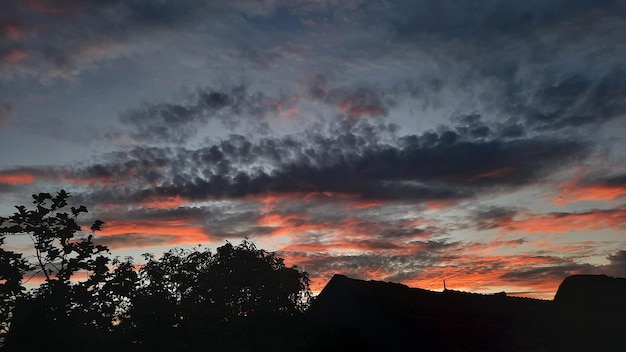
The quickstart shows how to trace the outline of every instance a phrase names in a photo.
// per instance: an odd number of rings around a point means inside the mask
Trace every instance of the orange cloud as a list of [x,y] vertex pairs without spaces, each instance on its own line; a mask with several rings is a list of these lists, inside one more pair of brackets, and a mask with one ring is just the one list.
[[[497,291],[524,292],[525,296],[537,298],[552,299],[560,282],[565,278],[557,275],[549,274],[549,267],[558,267],[562,262],[560,258],[537,256],[521,256],[470,256],[446,265],[431,267],[413,278],[405,281],[404,284],[435,290],[442,288],[442,279],[446,280],[447,288],[464,291],[484,293]],[[514,271],[532,270],[536,268],[547,268],[548,274],[537,279],[527,278],[520,280],[505,278]]]
[[469,179],[469,181],[474,181],[482,179],[493,179],[505,176],[507,176],[515,172],[516,168],[511,166],[507,167],[502,168],[489,171],[476,175]]
[[512,218],[503,218],[494,223],[492,227],[497,227],[509,232],[528,234],[566,233],[571,231],[613,229],[618,230],[626,228],[626,208],[622,207],[617,207],[610,209],[597,209],[584,212],[572,213],[559,213],[535,214],[529,213],[516,216]]
[[24,31],[22,27],[20,25],[16,24],[7,24],[3,26],[3,29],[4,35],[7,39],[16,41],[22,39],[24,35]]
[[10,173],[6,173],[0,174],[0,183],[8,184],[12,185],[23,184],[29,184],[35,182],[35,177],[31,174],[22,172],[18,172],[14,173],[8,172]]
[[474,258],[475,265],[439,266],[429,268],[417,274],[413,278],[402,281],[405,285],[439,291],[443,289],[443,280],[446,280],[446,289],[480,293],[490,293],[504,291],[508,294],[544,299],[552,299],[559,285],[564,278],[558,275],[549,274],[538,279],[513,280],[504,278],[512,269],[511,265],[515,265],[514,261],[508,263],[503,261],[501,267],[494,267],[490,265],[492,258]]
[[290,119],[291,117],[299,114],[299,109],[294,107],[295,108],[291,108],[284,110],[283,109],[280,113],[280,117],[289,119],[290,121],[294,121]]
[[558,197],[553,199],[553,202],[558,205],[563,205],[580,201],[612,201],[621,197],[626,196],[626,188],[622,185],[586,185],[578,183],[575,179],[564,183],[560,186],[559,195]]
[[353,120],[359,118],[363,116],[374,116],[383,115],[387,112],[384,108],[377,106],[356,106],[350,108],[348,114],[349,119]]
[[166,197],[156,197],[140,202],[139,205],[146,207],[164,209],[177,208],[187,203],[186,201],[182,199],[179,195],[174,196]]
[[349,208],[358,209],[365,209],[375,207],[379,207],[389,203],[387,202],[375,200],[365,200],[363,201],[354,201],[349,207]]
[[246,199],[254,201],[262,202],[261,211],[265,213],[272,211],[277,203],[281,201],[293,199],[300,199],[305,197],[305,195],[301,193],[273,193],[270,192],[259,195],[249,195]]
[[[103,238],[105,242],[111,249],[130,248],[140,248],[154,246],[173,246],[189,244],[206,244],[212,242],[212,236],[203,226],[192,223],[187,219],[163,220],[153,219],[155,220],[127,221],[110,221],[106,222],[102,231],[98,232],[98,235]],[[126,241],[125,236],[131,236],[133,241]],[[119,241],[115,241],[118,236]]]
[[352,98],[347,98],[338,102],[340,113],[346,113],[349,119],[354,120],[360,118],[364,116],[371,116],[385,115],[388,111],[383,107],[378,105],[370,104],[362,104],[357,101],[356,105]]
[[432,200],[424,202],[429,210],[440,210],[451,207],[452,206],[458,203],[456,202],[458,201],[446,200]]
[[6,56],[5,56],[8,61],[15,62],[19,61],[23,59],[27,56],[27,52],[21,49],[17,48],[12,48]]

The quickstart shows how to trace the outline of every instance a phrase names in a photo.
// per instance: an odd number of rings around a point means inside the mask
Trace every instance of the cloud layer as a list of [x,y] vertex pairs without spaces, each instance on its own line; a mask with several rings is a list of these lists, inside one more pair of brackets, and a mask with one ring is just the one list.
[[12,151],[0,157],[0,211],[9,212],[31,193],[65,188],[96,217],[108,223],[98,240],[125,255],[202,243],[214,245],[247,237],[309,271],[318,290],[333,273],[395,281],[438,290],[444,278],[454,288],[484,292],[503,291],[550,299],[564,276],[581,272],[623,276],[626,216],[625,140],[626,88],[625,6],[622,1],[478,2],[437,1],[222,1],[4,1],[0,8],[0,149]]

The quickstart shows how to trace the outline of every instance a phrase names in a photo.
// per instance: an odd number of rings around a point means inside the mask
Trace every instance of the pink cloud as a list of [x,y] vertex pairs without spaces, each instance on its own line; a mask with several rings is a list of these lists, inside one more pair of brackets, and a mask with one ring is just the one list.
[[0,173],[0,183],[8,184],[12,185],[23,184],[30,184],[34,182],[36,178],[32,174],[23,172],[9,172],[7,173]]

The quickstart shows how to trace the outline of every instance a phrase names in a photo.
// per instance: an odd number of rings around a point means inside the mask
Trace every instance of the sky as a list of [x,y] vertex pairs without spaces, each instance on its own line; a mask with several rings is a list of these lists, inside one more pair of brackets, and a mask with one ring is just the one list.
[[[4,0],[0,4],[0,215],[11,215],[16,204],[29,204],[33,193],[67,190],[73,201],[90,209],[86,222],[99,218],[106,224],[95,240],[109,247],[113,255],[134,257],[139,263],[141,254],[201,244],[210,248],[249,239],[309,273],[314,291],[319,291],[335,272],[355,278],[390,281],[433,290],[453,289],[485,293],[505,291],[515,295],[551,299],[565,276],[584,273],[626,277],[626,2],[622,1],[295,0],[187,1]],[[18,249],[26,244],[15,239],[7,243]]]

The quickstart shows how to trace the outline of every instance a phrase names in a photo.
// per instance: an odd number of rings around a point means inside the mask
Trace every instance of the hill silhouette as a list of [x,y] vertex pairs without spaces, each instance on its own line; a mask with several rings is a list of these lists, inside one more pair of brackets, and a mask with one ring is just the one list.
[[342,275],[334,275],[297,326],[298,335],[304,336],[300,350],[423,351],[623,351],[625,345],[626,279],[618,279],[600,275],[574,276],[564,279],[553,301],[508,296],[504,293],[486,295],[449,290],[441,292],[426,290],[389,282],[356,280]]

